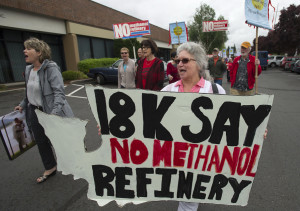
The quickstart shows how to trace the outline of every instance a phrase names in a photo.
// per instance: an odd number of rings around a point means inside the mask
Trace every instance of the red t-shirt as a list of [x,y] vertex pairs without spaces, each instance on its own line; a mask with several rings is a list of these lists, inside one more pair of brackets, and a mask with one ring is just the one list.
[[152,61],[147,61],[147,59],[145,59],[143,65],[142,73],[142,77],[143,89],[145,89],[146,84],[146,80],[148,73],[148,72],[150,68],[153,64],[155,60],[156,59],[150,60]]
[[177,67],[176,67],[170,62],[169,64],[168,62],[167,69],[167,75],[170,75],[174,78],[170,81],[169,82],[170,84],[179,80],[180,80],[180,77],[178,73]]

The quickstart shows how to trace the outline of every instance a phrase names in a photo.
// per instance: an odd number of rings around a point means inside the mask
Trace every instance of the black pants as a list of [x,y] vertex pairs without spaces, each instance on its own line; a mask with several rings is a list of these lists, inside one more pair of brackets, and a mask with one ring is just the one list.
[[227,81],[230,82],[230,71],[227,70]]
[[30,109],[29,114],[30,123],[32,131],[34,135],[35,140],[38,147],[41,158],[44,166],[46,170],[48,170],[56,166],[56,160],[53,153],[51,143],[49,139],[45,134],[44,129],[39,123],[36,115],[34,111],[37,107],[30,105],[29,108]]

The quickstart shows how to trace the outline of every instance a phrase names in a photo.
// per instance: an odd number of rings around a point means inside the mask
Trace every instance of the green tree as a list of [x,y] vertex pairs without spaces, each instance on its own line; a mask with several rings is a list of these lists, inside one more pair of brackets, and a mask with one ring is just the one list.
[[226,52],[227,57],[229,57],[229,55],[230,47],[228,45]]
[[237,53],[236,47],[234,43],[233,50],[234,55],[236,53]]
[[[300,50],[300,41],[299,37],[300,31],[300,5],[296,6],[293,4],[288,7],[288,8],[280,10],[281,14],[279,18],[279,22],[275,25],[274,30],[269,31],[268,36],[259,36],[258,41],[258,50],[266,50],[270,53],[275,54],[283,54],[288,53],[289,56],[294,56],[295,52]],[[255,38],[253,42],[255,45]]]
[[[199,8],[196,9],[196,13],[195,13],[193,22],[189,24],[188,23],[189,36],[189,40],[197,42],[201,41],[205,47],[208,53],[211,53],[213,49],[217,47],[217,48],[221,49],[225,48],[225,43],[228,39],[226,31],[214,32],[203,32],[202,23],[204,21],[214,21],[216,15],[214,9],[209,6],[210,5],[205,4],[201,4]],[[218,20],[224,20],[224,16],[219,16]]]
[[129,49],[129,56],[130,58],[134,58],[133,47],[134,45],[135,47],[136,54],[137,56],[137,51],[140,46],[141,46],[139,40],[138,42],[136,38],[131,38],[133,39],[115,39],[114,42],[114,56],[116,57],[120,57],[120,52],[121,48],[125,47]]

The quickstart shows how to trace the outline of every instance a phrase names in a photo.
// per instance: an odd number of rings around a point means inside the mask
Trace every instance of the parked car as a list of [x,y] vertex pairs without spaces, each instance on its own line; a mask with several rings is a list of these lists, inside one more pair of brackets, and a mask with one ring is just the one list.
[[284,70],[293,72],[293,68],[295,64],[300,58],[295,58],[295,61],[287,62],[285,65]]
[[102,85],[108,82],[112,82],[117,83],[118,81],[118,67],[121,61],[122,63],[123,59],[119,59],[109,67],[103,67],[91,68],[87,74],[87,76],[94,79],[101,85]]
[[[262,68],[262,69],[267,70],[268,64],[268,51],[258,51],[258,59],[260,60],[260,64]],[[255,56],[255,52],[256,51],[252,52],[252,55]]]
[[282,59],[280,63],[280,67],[285,68],[286,63],[289,63],[294,61],[299,60],[300,57],[286,57],[282,58]]
[[269,56],[268,59],[268,66],[275,67],[280,65],[280,63],[281,59],[285,56],[279,55],[271,55],[273,56]]
[[297,60],[299,61],[295,62],[293,69],[293,72],[295,72],[299,74],[300,74],[300,60]]
[[[102,85],[109,82],[116,83],[118,83],[118,67],[121,61],[122,63],[123,59],[119,59],[109,67],[103,67],[91,68],[87,74],[87,76],[96,80],[96,82]],[[163,61],[164,65],[165,78],[164,80],[165,82],[168,81],[168,78],[166,74],[167,65],[166,62]]]

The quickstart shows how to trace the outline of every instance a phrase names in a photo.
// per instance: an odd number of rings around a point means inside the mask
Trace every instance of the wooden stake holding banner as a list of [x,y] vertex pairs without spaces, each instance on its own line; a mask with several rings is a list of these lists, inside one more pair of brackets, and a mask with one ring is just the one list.
[[178,45],[182,44],[180,42],[180,36],[178,32],[179,29],[177,21],[176,22],[176,26],[178,39]]
[[[258,59],[258,27],[266,29],[272,30],[269,23],[269,4],[273,7],[271,4],[271,0],[267,1],[261,1],[245,0],[245,10],[246,24],[252,25],[256,27],[256,41],[255,46],[256,51],[255,60]],[[257,94],[258,93],[257,88],[258,66],[258,65],[255,65],[255,94]]]
[[133,48],[134,61],[136,61],[136,53],[135,46],[132,42],[131,39],[129,39],[131,44],[133,47]]
[[[256,25],[256,35],[255,50],[255,62],[257,58],[258,60],[258,28]],[[255,94],[258,94],[258,87],[257,83],[258,73],[258,64],[255,64]]]

